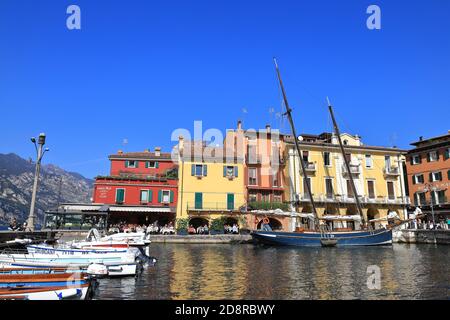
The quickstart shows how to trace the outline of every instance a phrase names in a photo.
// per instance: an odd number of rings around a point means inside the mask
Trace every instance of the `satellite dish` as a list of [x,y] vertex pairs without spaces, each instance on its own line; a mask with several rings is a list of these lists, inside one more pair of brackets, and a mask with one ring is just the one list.
[[305,140],[304,139],[301,135],[299,137],[298,135],[298,140],[301,141]]

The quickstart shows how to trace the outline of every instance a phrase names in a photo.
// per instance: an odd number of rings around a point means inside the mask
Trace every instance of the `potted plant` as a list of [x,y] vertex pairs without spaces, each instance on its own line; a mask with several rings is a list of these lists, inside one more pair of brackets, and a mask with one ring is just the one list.
[[189,219],[185,218],[180,218],[176,220],[176,226],[177,234],[180,235],[187,235],[188,233],[188,229]]
[[210,228],[210,234],[213,235],[223,234],[224,232],[224,230],[225,218],[221,217],[222,218],[217,218],[213,220],[212,220]]

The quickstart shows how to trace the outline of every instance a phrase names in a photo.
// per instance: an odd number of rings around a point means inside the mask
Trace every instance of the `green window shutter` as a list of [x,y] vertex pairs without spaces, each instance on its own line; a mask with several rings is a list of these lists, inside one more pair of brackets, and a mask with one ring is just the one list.
[[445,160],[446,160],[450,158],[450,148],[447,148],[445,151],[444,161]]
[[147,160],[145,163],[145,168],[149,168],[149,163]]
[[125,167],[128,168],[129,166],[129,162],[127,159],[125,162]]
[[116,189],[116,202],[119,203],[123,203],[124,201],[124,193],[125,193],[124,189]]
[[433,182],[433,174],[431,173],[429,173],[429,182]]
[[172,191],[170,191],[170,203],[173,203],[174,201],[174,192]]
[[450,170],[447,171],[448,176],[448,180],[450,180]]
[[436,156],[438,162],[439,160],[439,158],[440,154],[438,150],[436,150]]
[[416,184],[416,180],[415,176],[412,176],[412,184],[415,185]]
[[159,168],[159,163],[157,160],[155,163],[155,168]]
[[203,194],[201,193],[195,193],[195,209],[202,209],[203,205],[202,207],[203,201]]
[[151,190],[149,190],[148,199],[149,202],[152,202],[153,200],[153,191]]
[[162,190],[159,190],[158,193],[158,203],[162,203]]
[[237,179],[238,176],[238,166],[235,166],[234,169],[234,174]]
[[195,166],[193,163],[191,166],[191,175],[194,176],[195,176]]
[[206,178],[207,174],[207,165],[203,165],[203,176],[205,176]]
[[439,172],[438,175],[438,180],[441,181],[442,181],[442,172]]
[[234,194],[227,194],[227,210],[234,210]]
[[135,168],[138,168],[139,166],[139,161],[135,161]]
[[431,162],[431,158],[430,153],[427,153],[427,162]]
[[223,166],[223,177],[226,177],[227,173],[227,166]]

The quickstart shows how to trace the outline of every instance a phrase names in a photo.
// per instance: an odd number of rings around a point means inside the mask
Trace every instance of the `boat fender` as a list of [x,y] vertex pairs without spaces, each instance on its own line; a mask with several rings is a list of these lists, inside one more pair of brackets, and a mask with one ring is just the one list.
[[267,217],[263,219],[263,223],[265,224],[269,224],[270,222],[270,221]]
[[89,265],[87,269],[87,273],[90,275],[100,276],[104,276],[108,275],[108,269],[105,265],[101,264],[97,264],[93,263],[94,264]]

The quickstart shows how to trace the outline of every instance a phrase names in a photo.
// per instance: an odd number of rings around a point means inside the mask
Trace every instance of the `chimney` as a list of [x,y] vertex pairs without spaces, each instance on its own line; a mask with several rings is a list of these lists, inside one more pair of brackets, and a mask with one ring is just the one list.
[[266,128],[267,133],[270,133],[271,131],[271,127],[269,123],[268,125],[267,123]]
[[155,147],[155,152],[154,152],[156,157],[159,157],[161,154],[161,147]]
[[419,141],[423,141],[423,136],[420,136],[419,139]]
[[120,155],[124,154],[123,153],[123,151],[122,150],[118,150],[117,154],[118,153]]
[[180,154],[184,149],[184,138],[181,134],[179,137],[179,143],[178,147]]
[[144,152],[145,153],[149,153],[150,152],[149,149],[145,149]]
[[237,125],[237,130],[240,130],[238,131],[242,130],[242,121],[240,120],[238,120]]

